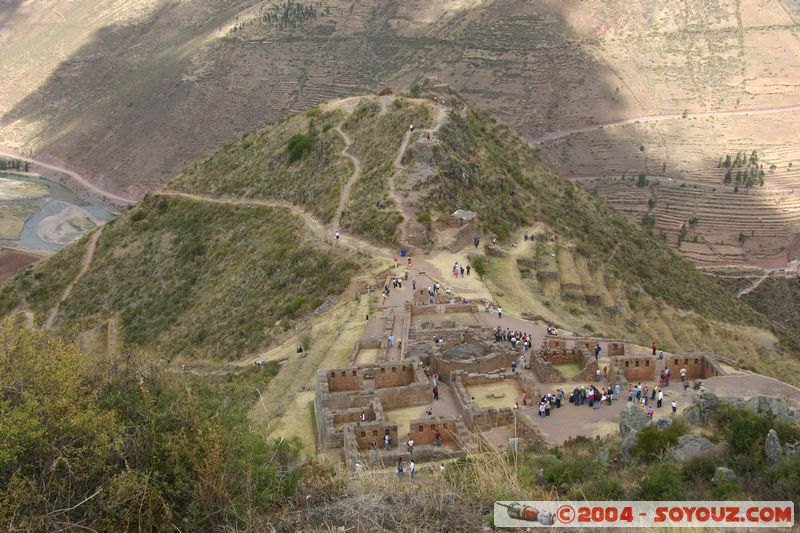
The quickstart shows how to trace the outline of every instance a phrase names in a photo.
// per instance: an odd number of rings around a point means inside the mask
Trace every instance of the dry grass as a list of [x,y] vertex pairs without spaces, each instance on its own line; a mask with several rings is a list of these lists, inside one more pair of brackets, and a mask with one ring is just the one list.
[[507,380],[502,382],[467,386],[466,388],[468,393],[475,398],[475,402],[481,407],[486,408],[492,407],[496,408],[507,407],[513,407],[515,402],[521,397],[522,391],[518,384],[515,380]]

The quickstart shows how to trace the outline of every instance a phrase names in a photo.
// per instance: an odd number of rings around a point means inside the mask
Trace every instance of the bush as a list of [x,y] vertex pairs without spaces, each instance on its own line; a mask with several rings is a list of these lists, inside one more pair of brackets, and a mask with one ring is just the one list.
[[290,163],[297,161],[302,158],[305,153],[310,151],[316,138],[316,131],[310,131],[307,133],[298,133],[294,135],[289,139],[287,149],[288,157]]
[[748,409],[723,406],[719,415],[719,422],[723,433],[727,439],[731,449],[735,454],[760,456],[764,440],[771,426],[770,422],[765,416],[755,413]]
[[687,493],[682,481],[680,472],[676,466],[669,464],[660,464],[651,467],[647,474],[640,483],[637,497],[642,500],[657,500],[661,501],[680,500],[685,500],[687,497]]
[[654,426],[647,426],[640,431],[637,436],[637,441],[633,449],[633,454],[638,457],[646,461],[651,461],[658,458],[660,454],[670,447],[674,447],[677,443],[678,438],[687,432],[687,428],[685,422],[678,418],[674,418],[671,426],[667,429],[663,431]]
[[432,228],[432,217],[430,211],[421,211],[416,214],[416,218],[417,222],[421,223],[429,232]]
[[487,275],[488,269],[488,262],[485,256],[478,256],[471,258],[472,267],[476,272],[479,276],[483,277]]

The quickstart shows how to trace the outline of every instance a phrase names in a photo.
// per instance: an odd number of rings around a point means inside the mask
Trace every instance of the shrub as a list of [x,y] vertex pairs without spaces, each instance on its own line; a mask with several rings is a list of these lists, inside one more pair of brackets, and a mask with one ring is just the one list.
[[430,211],[421,211],[416,214],[416,220],[424,226],[430,231],[432,228],[432,217]]
[[760,455],[764,440],[771,426],[770,422],[765,416],[757,414],[746,408],[736,408],[724,405],[719,414],[719,422],[723,433],[726,437],[730,447],[736,455]]
[[636,183],[636,186],[640,188],[646,187],[648,185],[648,181],[646,177],[646,174],[642,173],[640,173],[638,177],[638,179]]
[[316,132],[310,131],[307,133],[298,133],[294,135],[289,139],[287,149],[289,161],[291,163],[297,161],[302,158],[305,153],[310,151],[316,138]]
[[651,467],[647,474],[640,483],[637,497],[642,500],[658,500],[662,501],[677,500],[684,500],[687,496],[686,490],[682,482],[680,472],[676,466],[669,464],[659,464]]
[[633,449],[634,455],[646,461],[650,461],[659,457],[661,453],[670,447],[674,447],[677,443],[678,438],[687,432],[686,424],[680,418],[675,418],[672,425],[667,429],[663,431],[654,426],[647,426],[640,431],[637,436],[637,441]]
[[476,256],[471,259],[472,268],[476,271],[478,275],[482,277],[486,275],[488,271],[488,262],[485,256]]

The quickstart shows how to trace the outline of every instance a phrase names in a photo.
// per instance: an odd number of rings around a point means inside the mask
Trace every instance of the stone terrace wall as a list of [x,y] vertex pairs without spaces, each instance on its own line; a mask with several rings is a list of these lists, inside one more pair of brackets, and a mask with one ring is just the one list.
[[543,383],[558,383],[565,382],[566,380],[559,370],[554,367],[547,361],[543,357],[541,351],[531,353],[529,363],[531,369],[539,381]]
[[398,424],[382,421],[375,421],[373,422],[360,422],[348,425],[344,432],[352,431],[354,435],[358,450],[366,450],[370,449],[370,445],[373,440],[377,443],[378,447],[384,449],[384,436],[387,434],[391,436],[393,443],[398,444]]
[[436,417],[428,419],[417,419],[409,422],[409,426],[411,437],[416,444],[423,445],[433,444],[435,440],[435,434],[437,430],[440,432],[443,442],[451,442],[460,445],[461,439],[459,435],[457,425],[459,421],[457,417]]
[[581,357],[583,361],[583,368],[573,379],[577,381],[594,381],[596,378],[596,372],[598,368],[598,364],[593,355],[583,348],[576,349],[581,353]]
[[500,426],[508,425],[513,418],[513,410],[509,408],[480,408],[477,403],[472,401],[471,397],[466,389],[465,385],[483,384],[503,380],[504,375],[467,374],[462,371],[456,371],[451,374],[451,384],[457,404],[464,420],[465,425],[473,432],[477,431],[493,429]]

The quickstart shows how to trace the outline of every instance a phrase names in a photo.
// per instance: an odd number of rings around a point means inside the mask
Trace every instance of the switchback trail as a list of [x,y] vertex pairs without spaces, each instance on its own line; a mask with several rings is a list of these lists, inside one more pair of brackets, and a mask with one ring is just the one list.
[[335,231],[339,229],[341,218],[347,202],[349,198],[352,187],[355,183],[360,175],[362,166],[360,160],[348,152],[352,142],[348,135],[344,132],[340,124],[335,128],[345,142],[345,146],[341,153],[344,156],[348,158],[352,161],[354,168],[353,174],[351,176],[342,188],[340,195],[339,204],[337,208],[336,213],[331,223],[331,228]]
[[[674,114],[650,115],[639,116],[626,119],[582,127],[547,133],[538,137],[529,140],[533,144],[541,144],[579,133],[583,133],[601,129],[633,124],[638,122],[641,123],[678,119],[683,118],[683,113],[676,113]],[[760,108],[724,111],[715,111],[695,113],[688,113],[685,118],[708,117],[721,117],[770,114],[795,111],[800,111],[800,105],[767,108]]]
[[767,272],[753,283],[747,287],[738,292],[737,298],[741,298],[754,290],[759,286],[770,276],[771,272]]
[[[333,234],[309,213],[300,207],[285,201],[226,197],[216,198],[189,193],[162,190],[151,194],[162,196],[184,198],[196,201],[233,205],[247,205],[287,209],[294,215],[302,218],[309,229],[322,241],[333,239]],[[339,241],[346,247],[359,251],[366,251],[377,257],[388,259],[393,257],[389,251],[352,236],[341,235]]]
[[116,195],[102,189],[88,180],[88,179],[74,172],[62,167],[19,155],[4,149],[0,149],[0,157],[5,157],[22,161],[48,169],[52,171],[65,174],[77,182],[84,188],[111,200],[127,205],[137,203],[132,199]]
[[71,293],[74,287],[80,279],[87,271],[92,261],[95,251],[97,242],[102,232],[103,227],[101,225],[91,236],[87,243],[86,247],[79,270],[75,278],[66,286],[59,299],[50,311],[42,329],[51,329],[59,312],[60,304],[64,302]]

